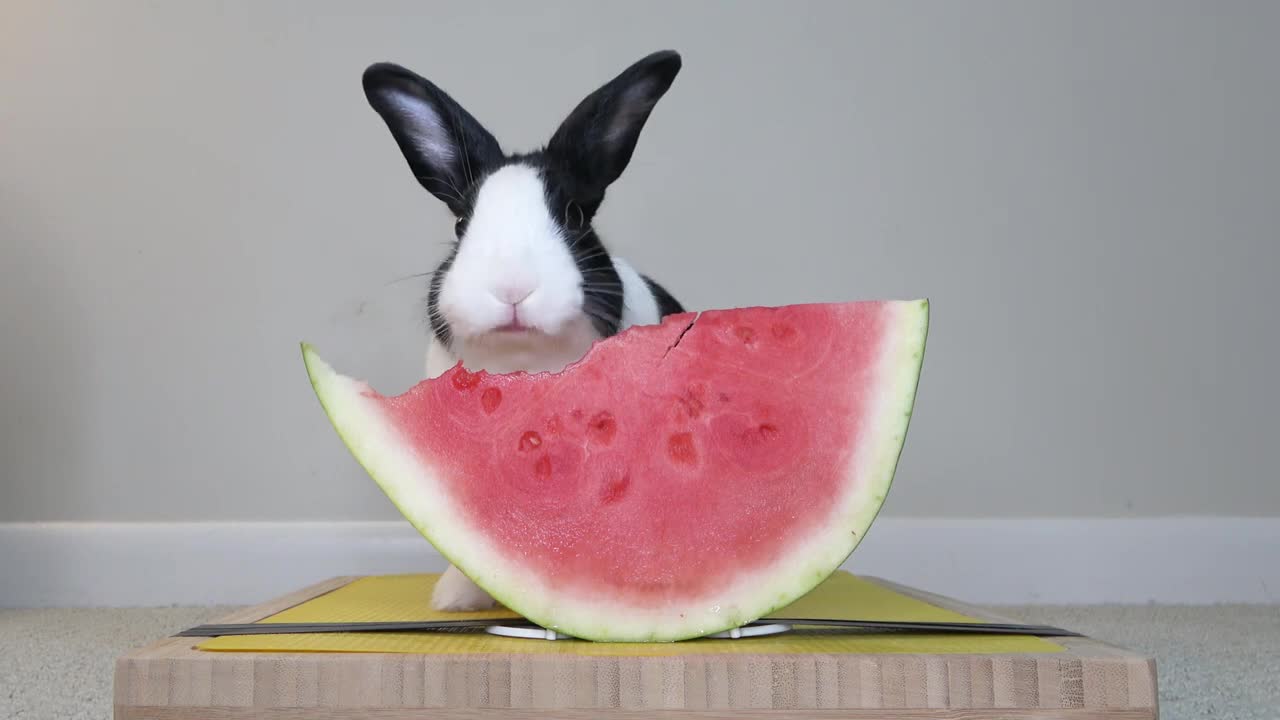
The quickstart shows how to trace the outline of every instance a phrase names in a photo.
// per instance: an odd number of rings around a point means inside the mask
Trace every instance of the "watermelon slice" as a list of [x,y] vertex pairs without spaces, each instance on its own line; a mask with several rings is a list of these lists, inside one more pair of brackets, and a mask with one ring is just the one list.
[[338,374],[305,343],[302,350],[314,390],[342,440],[402,513],[437,550],[506,607],[543,626],[581,639],[618,642],[682,640],[719,632],[756,620],[804,595],[837,569],[858,545],[880,509],[898,463],[914,402],[928,327],[927,300],[809,304],[708,311],[671,316],[659,325],[637,326],[596,344],[581,360],[558,373],[473,374],[460,365],[397,396],[381,395],[364,382]]

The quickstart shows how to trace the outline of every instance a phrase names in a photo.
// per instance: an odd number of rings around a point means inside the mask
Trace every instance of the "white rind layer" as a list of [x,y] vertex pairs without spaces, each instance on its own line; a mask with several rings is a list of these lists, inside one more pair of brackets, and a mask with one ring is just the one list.
[[386,420],[366,383],[340,375],[308,346],[303,346],[304,359],[317,397],[349,450],[416,529],[447,559],[504,605],[538,624],[579,638],[620,642],[673,641],[703,636],[753,621],[805,595],[841,565],[862,540],[884,502],[902,450],[914,402],[928,328],[928,301],[917,300],[886,303],[890,317],[872,385],[881,389],[873,401],[868,427],[877,430],[862,437],[848,472],[851,480],[845,497],[835,499],[838,521],[829,524],[809,541],[789,551],[772,566],[744,574],[714,600],[695,608],[633,607],[568,592],[547,584],[538,574],[494,551],[483,533],[467,525],[461,512],[456,512],[434,469],[400,440],[399,430]]

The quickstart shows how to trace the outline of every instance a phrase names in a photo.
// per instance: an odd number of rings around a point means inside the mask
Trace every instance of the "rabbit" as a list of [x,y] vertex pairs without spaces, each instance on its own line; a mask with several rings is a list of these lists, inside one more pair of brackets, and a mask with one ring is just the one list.
[[[606,249],[591,224],[609,187],[628,165],[640,134],[657,101],[668,91],[683,62],[678,52],[666,50],[643,57],[583,99],[562,122],[544,147],[531,152],[506,154],[492,134],[448,94],[428,80],[399,65],[384,62],[368,66],[361,79],[368,102],[385,122],[419,184],[446,205],[456,219],[451,250],[430,276],[426,303],[430,330],[425,362],[426,377],[436,377],[460,362],[469,369],[494,373],[558,371],[581,358],[595,342],[633,325],[654,324],[685,309],[667,289]],[[496,601],[450,564],[432,591],[431,606],[441,611],[470,611],[496,608]]]

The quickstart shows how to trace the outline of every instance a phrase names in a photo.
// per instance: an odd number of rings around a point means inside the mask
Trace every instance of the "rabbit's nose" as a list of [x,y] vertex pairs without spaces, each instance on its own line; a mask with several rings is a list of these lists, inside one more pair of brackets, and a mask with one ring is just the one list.
[[535,288],[521,285],[510,285],[500,287],[493,293],[500,301],[515,306],[530,296]]

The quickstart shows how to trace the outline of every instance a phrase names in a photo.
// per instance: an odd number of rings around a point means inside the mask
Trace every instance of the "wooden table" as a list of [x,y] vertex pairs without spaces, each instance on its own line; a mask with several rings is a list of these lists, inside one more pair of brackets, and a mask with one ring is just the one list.
[[[757,654],[606,657],[559,654],[432,655],[365,653],[210,652],[193,649],[201,638],[169,637],[129,652],[116,660],[114,714],[120,720],[315,720],[418,718],[450,719],[733,718],[1034,718],[1142,720],[1158,718],[1155,660],[1091,638],[1053,638],[1066,652],[1024,655],[904,654]],[[254,622],[353,581],[341,576],[217,620],[230,623]],[[898,591],[983,620],[1012,621],[958,601],[871,578]]]

